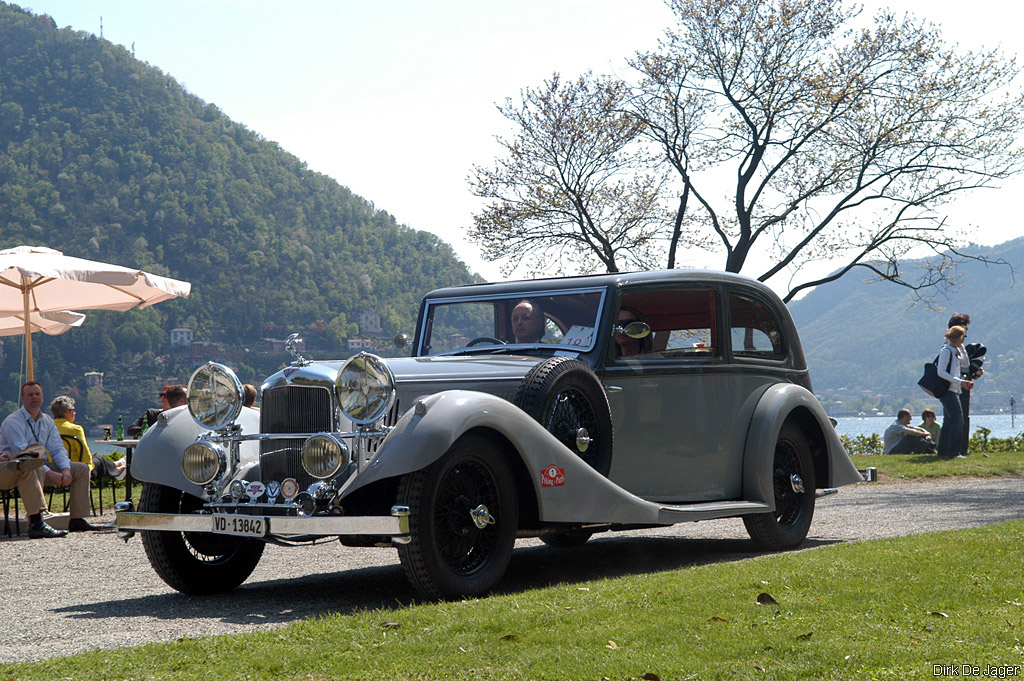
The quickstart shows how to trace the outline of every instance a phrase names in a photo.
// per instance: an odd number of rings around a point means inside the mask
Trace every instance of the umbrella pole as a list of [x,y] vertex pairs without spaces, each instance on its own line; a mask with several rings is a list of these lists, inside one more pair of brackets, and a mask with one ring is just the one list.
[[23,295],[25,322],[25,346],[27,369],[27,381],[34,381],[34,376],[32,350],[32,341],[29,308],[29,291],[28,282],[23,278],[24,291]]

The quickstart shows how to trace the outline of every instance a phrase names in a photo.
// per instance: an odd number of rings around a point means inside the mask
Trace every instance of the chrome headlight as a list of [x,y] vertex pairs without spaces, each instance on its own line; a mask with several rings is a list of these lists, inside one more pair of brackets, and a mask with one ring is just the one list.
[[213,362],[209,362],[194,372],[189,381],[187,401],[189,411],[193,418],[200,426],[213,430],[219,430],[232,423],[241,412],[243,398],[242,385],[236,375],[226,366]]
[[308,438],[303,444],[301,451],[301,463],[305,471],[314,478],[323,479],[329,478],[336,474],[349,460],[348,449],[344,442],[329,434],[323,433]]
[[181,463],[182,472],[189,481],[201,486],[211,482],[226,469],[227,457],[223,449],[215,444],[202,441],[191,443],[184,451]]
[[383,417],[389,407],[393,397],[395,380],[387,364],[379,357],[366,353],[361,353],[346,361],[340,371],[336,380],[336,390],[341,409],[346,416],[359,426],[373,423]]

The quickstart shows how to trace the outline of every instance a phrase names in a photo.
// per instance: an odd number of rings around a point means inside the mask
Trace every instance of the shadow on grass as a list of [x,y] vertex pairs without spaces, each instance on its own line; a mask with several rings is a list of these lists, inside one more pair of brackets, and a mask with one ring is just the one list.
[[[54,612],[73,619],[130,621],[132,617],[155,618],[166,620],[213,619],[246,628],[285,623],[335,613],[344,615],[367,610],[408,606],[422,600],[409,584],[400,565],[357,568],[331,573],[318,573],[295,578],[248,582],[230,593],[203,597],[193,597],[172,593],[55,607]],[[557,584],[573,584],[600,579],[661,572],[691,566],[739,560],[759,554],[749,539],[691,539],[672,537],[640,537],[624,535],[609,535],[579,547],[561,548],[534,546],[516,548],[505,576],[495,589],[494,594],[517,593]],[[835,542],[808,539],[801,548],[810,548]]]

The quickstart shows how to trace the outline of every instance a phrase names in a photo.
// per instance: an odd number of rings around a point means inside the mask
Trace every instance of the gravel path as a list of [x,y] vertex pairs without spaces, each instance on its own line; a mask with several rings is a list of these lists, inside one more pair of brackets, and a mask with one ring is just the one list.
[[[255,572],[243,586],[228,595],[200,598],[186,597],[170,589],[152,572],[138,537],[125,544],[110,529],[95,533],[78,533],[63,539],[29,541],[23,538],[0,539],[0,560],[9,583],[0,606],[0,663],[44,659],[93,649],[140,645],[147,642],[264,629],[323,614],[406,604],[415,598],[392,549],[348,549],[333,541],[304,549],[269,546]],[[879,485],[861,484],[820,500],[806,547],[987,524],[1024,517],[1024,478]],[[604,533],[576,549],[551,550],[536,540],[520,540],[500,592],[511,592],[562,582],[657,571],[751,556],[752,546],[739,520],[731,519],[624,533]],[[113,524],[110,513],[97,521]]]

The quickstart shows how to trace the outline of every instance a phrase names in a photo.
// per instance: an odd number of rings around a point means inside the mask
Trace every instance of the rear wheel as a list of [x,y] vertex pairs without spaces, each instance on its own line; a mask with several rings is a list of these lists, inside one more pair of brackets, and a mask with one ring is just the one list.
[[[249,577],[261,558],[265,544],[257,540],[200,532],[142,531],[141,536],[144,549],[155,571],[172,588],[189,595],[202,595],[226,592],[235,588]],[[201,500],[180,490],[159,484],[145,483],[140,497],[139,512],[184,514],[194,512],[202,507]]]
[[815,477],[813,461],[807,440],[802,431],[790,422],[783,426],[776,444],[773,467],[773,482],[775,509],[773,513],[743,516],[744,524],[749,534],[759,548],[773,551],[788,550],[799,546],[807,536],[813,516],[815,501]]
[[437,599],[480,596],[490,590],[503,576],[511,557],[518,525],[518,500],[512,471],[506,459],[493,441],[481,435],[469,434],[458,439],[443,457],[426,468],[406,475],[399,483],[397,503],[409,506],[410,543],[398,547],[399,556],[408,578],[415,588],[428,598]]

